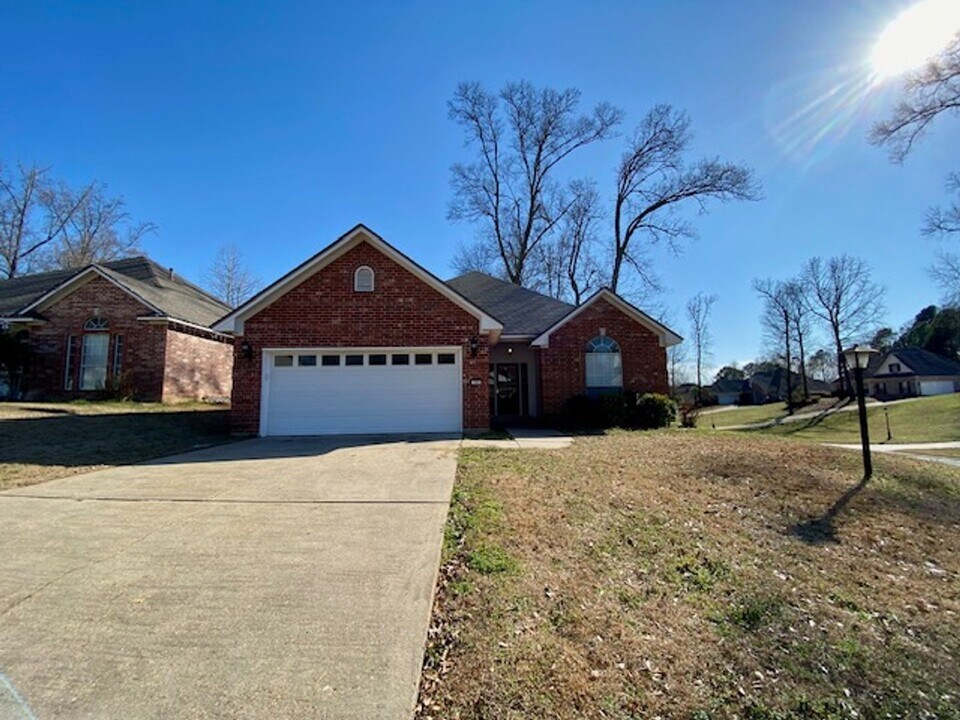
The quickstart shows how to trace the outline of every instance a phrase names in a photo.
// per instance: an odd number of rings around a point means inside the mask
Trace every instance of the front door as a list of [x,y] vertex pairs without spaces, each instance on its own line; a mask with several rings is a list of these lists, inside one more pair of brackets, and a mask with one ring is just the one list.
[[517,363],[496,363],[491,365],[491,413],[494,417],[507,418],[516,418],[526,415],[524,398],[526,394],[525,379],[526,364]]

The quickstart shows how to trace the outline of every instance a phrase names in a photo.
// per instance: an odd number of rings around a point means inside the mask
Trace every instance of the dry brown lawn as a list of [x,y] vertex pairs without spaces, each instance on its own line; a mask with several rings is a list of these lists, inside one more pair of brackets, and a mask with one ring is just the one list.
[[111,466],[129,464],[228,441],[228,411],[221,406],[198,404],[168,405],[125,402],[69,403],[0,403],[0,489],[33,484],[73,474]]
[[449,520],[444,562],[427,651],[418,717],[423,718],[834,718],[958,718],[960,707],[960,470],[896,457],[877,457],[875,478],[861,486],[858,454],[772,439],[673,431],[584,437],[564,451],[463,451]]

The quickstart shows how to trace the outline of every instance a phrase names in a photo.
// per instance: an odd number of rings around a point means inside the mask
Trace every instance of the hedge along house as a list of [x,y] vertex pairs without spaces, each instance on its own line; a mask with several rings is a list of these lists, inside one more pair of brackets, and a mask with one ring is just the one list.
[[606,289],[576,307],[479,273],[470,273],[445,283],[360,224],[212,326],[235,337],[232,406],[234,432],[243,434],[293,435],[482,431],[493,422],[509,423],[558,414],[569,396],[622,389],[667,392],[666,349],[681,338]]
[[210,324],[229,310],[228,306],[148,258],[138,257],[88,266],[80,270],[33,274],[0,282],[0,323],[10,335],[20,338],[29,355],[29,364],[20,383],[21,396],[29,398],[89,398],[110,394],[132,397],[139,400],[169,402],[193,399],[216,399],[229,397],[232,378],[232,338],[211,329]]

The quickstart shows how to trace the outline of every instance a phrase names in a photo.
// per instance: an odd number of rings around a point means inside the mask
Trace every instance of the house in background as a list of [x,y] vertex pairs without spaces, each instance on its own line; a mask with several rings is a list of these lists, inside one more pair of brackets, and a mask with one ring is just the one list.
[[880,361],[875,370],[868,370],[865,380],[866,390],[868,394],[881,400],[887,400],[900,398],[946,394],[960,391],[960,363],[940,356],[918,347],[909,347],[891,350]]
[[[756,373],[749,378],[750,389],[753,394],[754,402],[760,404],[787,400],[787,371],[780,366],[773,370]],[[829,397],[834,391],[832,384],[807,376],[807,388],[811,396]],[[791,372],[789,376],[791,386],[797,398],[797,393],[802,393],[803,385],[803,379],[799,373]]]
[[233,339],[210,328],[230,307],[146,257],[136,257],[88,266],[80,270],[42,273],[0,281],[0,324],[29,350],[30,362],[19,384],[20,396],[30,398],[77,398],[98,396],[106,390],[141,400],[170,402],[179,400],[229,397],[232,377]]
[[573,306],[475,272],[445,283],[360,224],[216,323],[214,330],[235,335],[232,411],[234,432],[267,435],[299,435],[353,433],[454,432],[489,428],[491,422],[510,423],[559,414],[570,396],[622,390],[667,392],[666,348],[681,341],[677,335],[607,289],[599,291],[579,306]]
[[753,395],[749,381],[724,378],[717,381],[707,388],[716,399],[719,405],[746,404],[751,404],[753,400]]

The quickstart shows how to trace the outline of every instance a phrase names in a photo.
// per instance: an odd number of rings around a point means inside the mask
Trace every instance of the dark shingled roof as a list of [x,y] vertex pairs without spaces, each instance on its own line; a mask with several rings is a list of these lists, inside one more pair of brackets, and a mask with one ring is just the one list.
[[729,378],[724,378],[716,381],[713,385],[709,387],[718,393],[735,393],[750,392],[750,383],[746,380],[740,380]]
[[[938,355],[918,347],[906,347],[892,350],[885,356],[884,360],[891,355],[895,356],[901,363],[909,368],[912,372],[895,373],[894,376],[914,375],[919,376],[960,376],[960,363]],[[880,376],[874,372],[873,376]]]
[[503,335],[540,335],[573,310],[574,306],[556,299],[482,273],[474,271],[449,280],[445,283],[465,298],[503,323]]
[[[208,327],[230,310],[228,306],[193,284],[174,274],[148,258],[140,256],[95,265],[107,276],[154,307],[160,314],[192,323]],[[79,270],[47,272],[0,281],[0,317],[11,317],[19,315],[24,309],[43,295],[86,269]],[[145,307],[145,315],[151,314]]]

